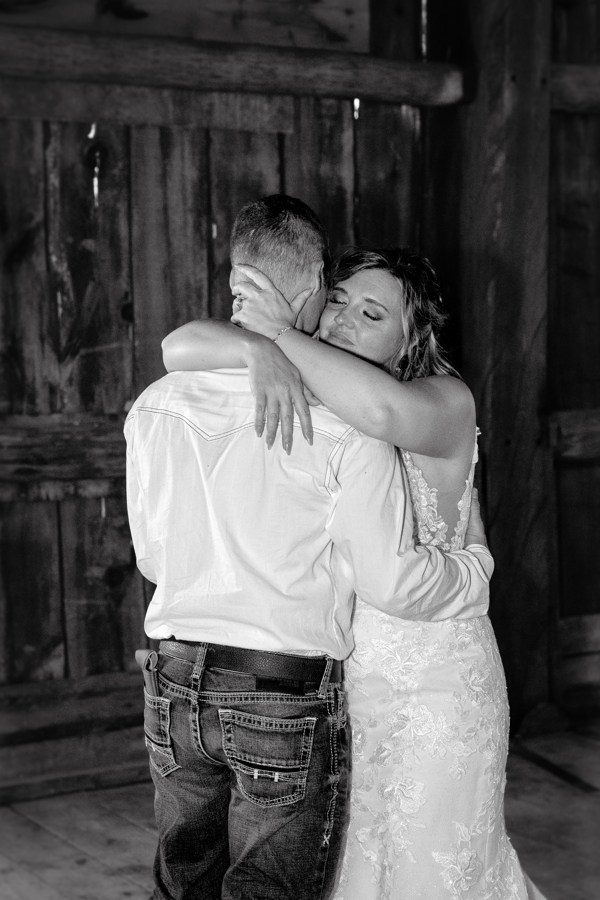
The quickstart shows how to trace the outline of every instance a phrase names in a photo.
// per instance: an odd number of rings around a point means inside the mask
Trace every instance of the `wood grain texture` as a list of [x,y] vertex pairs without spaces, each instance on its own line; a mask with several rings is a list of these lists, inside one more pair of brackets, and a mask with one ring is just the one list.
[[242,5],[236,0],[204,0],[200,3],[174,3],[170,0],[139,0],[129,6],[143,15],[127,17],[108,13],[100,14],[93,0],[55,0],[50,6],[26,3],[12,4],[9,10],[0,12],[0,24],[16,24],[31,27],[49,27],[98,33],[133,34],[180,37],[192,40],[196,39],[261,44],[288,47],[307,47],[364,52],[368,50],[369,21],[368,0],[322,0],[317,4],[300,4],[294,0],[245,0]]
[[557,110],[576,113],[591,113],[600,111],[600,65],[575,65],[557,64],[552,67],[551,96],[551,105],[553,110]]
[[366,101],[361,103],[356,128],[356,148],[358,191],[358,241],[377,246],[417,246],[421,195],[420,162],[420,111],[414,107],[378,104]]
[[[556,478],[559,509],[560,607],[561,617],[600,614],[600,598],[597,587],[600,576],[600,563],[594,540],[600,515],[600,443],[597,411],[600,407],[600,309],[598,303],[600,287],[600,180],[597,174],[600,155],[600,119],[593,113],[556,111],[552,114],[551,147],[549,288],[549,351],[552,361],[549,373],[550,406],[555,412],[552,418],[557,455]],[[575,4],[557,4],[553,33],[553,52],[556,65],[598,67],[600,63],[600,16],[598,6],[593,0],[582,0]],[[568,680],[565,668],[562,677],[566,686]],[[595,670],[585,663],[588,674]]]
[[160,344],[165,335],[186,321],[207,315],[209,307],[208,266],[208,244],[209,210],[206,142],[208,134],[202,129],[175,129],[140,127],[131,129],[131,172],[132,258],[135,352],[135,393],[165,374]]
[[2,540],[0,547],[1,588],[0,605],[4,622],[4,642],[1,655],[4,662],[3,681],[36,681],[42,679],[63,678],[65,674],[65,638],[62,614],[61,579],[58,537],[59,522],[57,504],[38,502],[2,504]]
[[[57,297],[60,371],[60,404],[62,412],[73,413],[85,411],[115,415],[122,412],[132,395],[133,348],[129,237],[129,162],[127,134],[124,127],[104,124],[95,128],[95,136],[90,138],[90,125],[53,123],[47,127],[46,156],[46,200],[49,264],[54,293]],[[94,196],[94,161],[100,160],[97,182],[97,196]]]
[[39,480],[64,479],[68,481],[98,478],[102,479],[123,477],[125,473],[125,440],[123,434],[123,419],[112,419],[83,414],[74,416],[62,415],[27,417],[23,416],[8,417],[2,421],[0,429],[0,480],[31,483]]
[[46,272],[46,247],[44,176],[44,138],[42,124],[38,122],[0,122],[0,170],[7,175],[0,180],[0,292],[2,299],[1,338],[0,345],[2,372],[0,380],[0,413],[50,413],[58,410],[58,368],[56,304]]
[[353,110],[350,102],[330,99],[322,100],[303,98],[296,101],[296,112],[294,134],[285,137],[283,148],[284,170],[284,189],[286,193],[301,198],[318,213],[328,230],[332,251],[355,242],[354,202],[355,184]]
[[84,679],[65,679],[8,685],[3,686],[0,695],[0,746],[15,746],[42,740],[53,740],[82,735],[91,730],[108,731],[123,727],[139,726],[143,724],[143,682],[141,672],[138,666],[134,673],[114,673],[91,676]]
[[61,503],[62,559],[68,671],[70,677],[78,679],[105,672],[136,671],[134,653],[137,648],[145,646],[146,640],[143,630],[144,604],[141,576],[136,567],[132,551],[124,496],[97,500],[67,499]]
[[138,85],[211,91],[288,94],[295,96],[308,96],[376,99],[384,102],[420,105],[445,105],[459,102],[463,95],[463,78],[460,69],[446,64],[401,63],[360,54],[205,42],[192,43],[170,39],[112,36],[3,26],[0,30],[0,74],[16,77]]
[[276,96],[195,91],[125,85],[63,82],[20,78],[0,77],[0,119],[41,120],[69,122],[115,122],[130,125],[151,125],[173,127],[201,127],[276,133],[286,133],[293,129],[293,99],[288,96]]
[[555,454],[559,459],[568,460],[587,460],[600,459],[600,409],[580,409],[575,410],[564,410],[550,415],[551,443]]
[[235,217],[245,202],[281,191],[281,177],[278,138],[273,135],[261,135],[244,132],[232,133],[215,130],[210,133],[210,147],[209,164],[210,176],[211,242],[210,315],[226,319],[231,316],[232,294],[229,286],[230,264],[229,239]]
[[476,101],[461,110],[463,168],[461,208],[461,309],[464,326],[463,374],[474,392],[482,435],[483,478],[482,485],[487,533],[496,565],[491,588],[491,612],[506,670],[514,724],[530,708],[548,697],[548,623],[554,573],[551,568],[553,531],[551,456],[545,440],[545,423],[539,411],[546,386],[547,250],[547,219],[549,163],[549,124],[550,2],[535,0],[525,7],[516,0],[494,0],[485,4],[469,3],[474,45],[479,59],[479,80]]

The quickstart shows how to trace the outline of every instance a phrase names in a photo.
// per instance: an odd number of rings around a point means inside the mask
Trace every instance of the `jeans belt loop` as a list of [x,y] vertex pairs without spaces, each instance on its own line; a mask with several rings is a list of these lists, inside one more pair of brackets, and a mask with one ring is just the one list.
[[333,666],[333,659],[328,657],[326,663],[320,685],[317,693],[320,699],[325,699],[327,695],[327,691]]
[[200,689],[200,685],[205,664],[205,659],[207,651],[207,643],[201,643],[198,648],[194,665],[191,677],[192,688],[198,692]]

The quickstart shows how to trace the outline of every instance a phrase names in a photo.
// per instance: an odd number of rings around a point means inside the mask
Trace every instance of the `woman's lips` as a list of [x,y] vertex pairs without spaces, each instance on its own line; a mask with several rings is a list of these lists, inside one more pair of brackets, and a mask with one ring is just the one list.
[[351,339],[341,332],[337,331],[331,331],[327,336],[326,340],[331,343],[338,343],[346,345],[354,345]]

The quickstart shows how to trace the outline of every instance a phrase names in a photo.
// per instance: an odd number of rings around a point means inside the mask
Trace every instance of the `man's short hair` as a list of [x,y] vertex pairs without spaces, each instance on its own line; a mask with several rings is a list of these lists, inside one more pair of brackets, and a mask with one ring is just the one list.
[[295,288],[308,267],[322,261],[325,284],[329,282],[331,264],[327,231],[316,214],[301,200],[282,194],[275,194],[249,202],[241,209],[234,222],[230,242],[231,262],[245,262],[261,269],[285,295]]

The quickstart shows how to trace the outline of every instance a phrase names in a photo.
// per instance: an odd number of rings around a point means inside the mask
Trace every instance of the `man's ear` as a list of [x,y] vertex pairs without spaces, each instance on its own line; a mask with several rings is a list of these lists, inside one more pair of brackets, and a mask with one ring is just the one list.
[[315,291],[317,291],[324,287],[324,261],[321,261],[317,266],[315,275],[316,279]]
[[230,290],[231,288],[232,292],[236,282],[235,273],[235,267],[233,264],[230,272],[229,281]]

